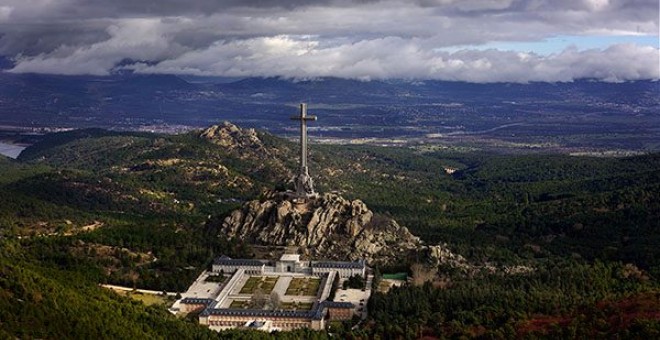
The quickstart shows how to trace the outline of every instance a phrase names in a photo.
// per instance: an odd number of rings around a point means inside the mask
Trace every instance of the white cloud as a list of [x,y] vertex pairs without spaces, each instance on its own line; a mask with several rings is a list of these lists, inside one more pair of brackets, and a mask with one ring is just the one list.
[[432,51],[421,48],[423,42],[416,39],[410,40],[396,37],[382,38],[322,47],[319,41],[286,36],[220,42],[206,49],[191,51],[173,59],[164,61],[156,65],[137,64],[128,67],[140,73],[161,73],[240,77],[255,76],[276,76],[300,78],[309,78],[329,76],[363,79],[403,78],[455,80],[474,82],[497,82],[570,81],[580,78],[591,78],[613,81],[644,79],[658,79],[660,72],[657,61],[660,51],[655,48],[630,44],[613,46],[604,50],[595,49],[583,51],[572,48],[550,56],[495,50],[461,50],[453,53]]
[[167,39],[166,30],[162,30],[162,21],[157,19],[124,19],[107,28],[107,32],[110,38],[106,40],[86,46],[73,46],[63,45],[49,53],[43,53],[34,57],[20,57],[11,72],[21,73],[25,72],[67,74],[84,74],[105,75],[109,73],[117,63],[125,59],[146,60],[161,60],[176,55],[181,48]]
[[[358,78],[426,78],[477,81],[564,81],[584,77],[612,80],[658,78],[658,48],[637,45],[616,46],[603,50],[567,50],[544,56],[486,49],[489,43],[542,41],[558,36],[658,34],[657,0],[479,0],[415,0],[354,1],[346,0],[287,1],[191,0],[187,2],[165,0],[157,6],[133,0],[102,1],[98,0],[7,0],[7,5],[0,8],[0,53],[18,59],[13,72],[36,72],[70,74],[109,74],[120,61],[128,59],[150,61],[126,66],[139,72],[184,73],[203,75],[310,77],[331,76]],[[3,17],[4,7],[12,9]]]
[[5,6],[0,6],[0,23],[6,22],[9,21],[10,16],[13,10],[13,7]]

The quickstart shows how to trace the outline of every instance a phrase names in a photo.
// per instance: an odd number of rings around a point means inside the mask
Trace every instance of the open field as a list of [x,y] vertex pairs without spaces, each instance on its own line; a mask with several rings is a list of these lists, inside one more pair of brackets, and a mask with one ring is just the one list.
[[128,293],[127,296],[135,300],[140,301],[149,306],[154,305],[170,305],[175,299],[171,297],[167,296],[141,293]]
[[117,286],[109,286],[105,288],[107,288],[111,290],[120,295],[128,297],[134,300],[142,302],[147,306],[156,305],[169,305],[177,299],[172,295],[153,294],[136,291],[127,290],[126,288]]

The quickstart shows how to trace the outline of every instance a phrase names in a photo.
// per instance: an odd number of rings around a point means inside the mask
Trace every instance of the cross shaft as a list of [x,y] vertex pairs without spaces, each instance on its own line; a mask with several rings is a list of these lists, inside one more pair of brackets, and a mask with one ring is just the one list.
[[300,127],[301,160],[301,164],[300,165],[302,170],[307,168],[307,121],[316,121],[318,116],[307,116],[307,103],[300,103],[300,116],[291,116],[291,120],[299,120],[301,124]]
[[300,166],[299,173],[294,180],[298,197],[307,197],[315,194],[313,187],[313,182],[311,177],[310,177],[307,165],[307,121],[316,121],[317,117],[313,115],[307,116],[307,103],[300,103],[300,114],[297,116],[292,116],[290,120],[296,120],[300,121],[300,146],[301,150],[300,159]]

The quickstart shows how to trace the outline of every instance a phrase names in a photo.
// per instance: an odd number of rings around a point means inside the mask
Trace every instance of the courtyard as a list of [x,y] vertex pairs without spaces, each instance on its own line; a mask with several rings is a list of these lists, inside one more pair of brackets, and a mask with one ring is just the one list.
[[239,294],[254,294],[259,288],[263,293],[268,294],[272,292],[279,278],[275,276],[276,277],[264,276],[250,276],[239,292]]
[[320,287],[321,280],[319,278],[309,277],[304,277],[302,278],[293,278],[290,283],[286,290],[285,295],[292,296],[316,296]]

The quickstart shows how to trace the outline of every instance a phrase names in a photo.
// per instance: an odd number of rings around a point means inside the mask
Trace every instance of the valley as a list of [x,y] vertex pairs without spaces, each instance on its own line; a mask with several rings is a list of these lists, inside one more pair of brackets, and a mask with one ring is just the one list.
[[166,133],[179,133],[208,126],[224,120],[246,127],[258,128],[288,139],[297,135],[285,118],[296,111],[297,102],[309,102],[311,112],[322,117],[324,125],[310,128],[316,140],[340,144],[355,143],[377,145],[433,145],[458,150],[467,149],[488,152],[525,153],[610,153],[625,155],[660,150],[660,95],[660,83],[656,81],[639,81],[619,83],[607,83],[585,80],[566,83],[503,83],[481,84],[439,81],[364,81],[329,78],[298,80],[278,78],[250,78],[219,82],[214,78],[189,80],[171,75],[115,75],[107,77],[42,75],[0,73],[0,124],[29,130],[98,127],[121,131],[144,131]]
[[[369,318],[355,330],[350,322],[331,325],[330,332],[363,338],[386,334],[398,336],[593,336],[609,334],[651,336],[658,330],[660,258],[658,233],[660,178],[660,156],[656,153],[620,158],[600,158],[554,154],[493,154],[480,151],[364,145],[334,145],[311,143],[310,166],[318,191],[364,202],[378,221],[394,220],[427,245],[436,245],[464,261],[433,263],[416,254],[388,253],[389,260],[373,268],[378,273],[406,272],[417,284],[374,294],[368,304]],[[48,134],[27,149],[15,160],[0,157],[0,219],[2,278],[0,282],[1,332],[24,337],[43,337],[47,334],[68,334],[73,328],[50,322],[62,318],[61,305],[71,308],[66,317],[73,323],[86,325],[75,333],[82,336],[96,329],[122,337],[144,335],[144,319],[158,332],[182,338],[216,337],[187,319],[172,318],[162,306],[147,307],[97,287],[100,283],[180,293],[221,253],[239,259],[266,255],[282,245],[261,242],[253,249],[248,239],[230,238],[222,223],[246,201],[266,202],[271,192],[289,189],[298,151],[295,143],[268,133],[226,123],[177,135],[85,129]],[[113,309],[125,309],[124,318],[110,317],[103,327],[87,320],[79,310],[96,310],[109,316]],[[281,336],[323,338],[328,334],[303,330]],[[240,331],[224,331],[220,337],[242,337]],[[332,253],[348,252],[348,248],[335,248]]]
[[0,4],[0,339],[390,340],[473,339],[660,339],[660,0],[486,0],[179,1],[3,0]]

